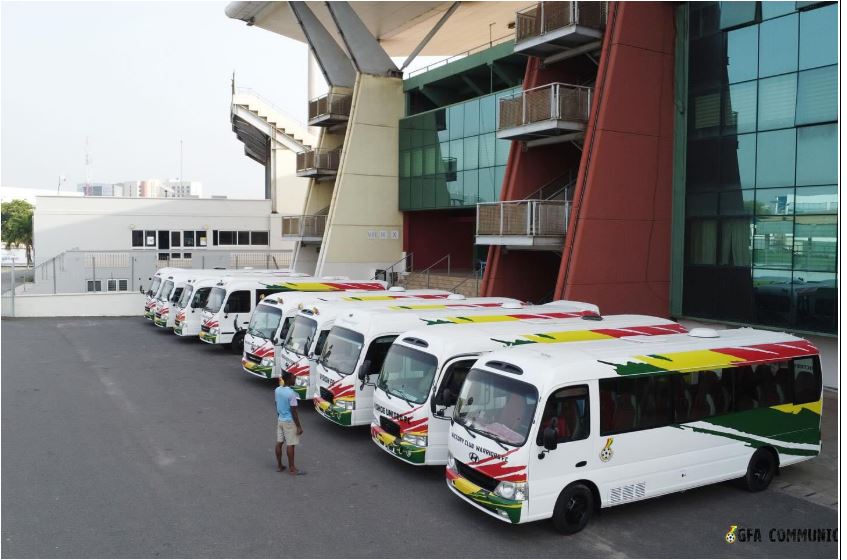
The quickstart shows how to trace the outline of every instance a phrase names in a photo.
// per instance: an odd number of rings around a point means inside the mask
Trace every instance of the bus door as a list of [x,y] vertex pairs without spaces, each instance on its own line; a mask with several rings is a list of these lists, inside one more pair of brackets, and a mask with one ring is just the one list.
[[428,432],[428,444],[426,461],[438,464],[446,464],[447,456],[447,447],[452,415],[455,404],[465,378],[478,357],[463,356],[448,361],[442,369],[440,377],[434,381],[430,407],[433,420],[430,424]]

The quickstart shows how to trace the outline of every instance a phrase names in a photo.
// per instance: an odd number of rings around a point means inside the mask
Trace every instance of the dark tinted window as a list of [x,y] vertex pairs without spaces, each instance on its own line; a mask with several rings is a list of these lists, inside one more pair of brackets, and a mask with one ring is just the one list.
[[240,231],[242,232],[237,232],[237,245],[250,245],[250,232],[244,231]]
[[370,367],[368,371],[368,375],[373,374],[379,374],[381,370],[386,355],[391,345],[396,338],[396,336],[386,336],[377,338],[371,343],[364,360],[370,360]]
[[729,369],[725,370],[706,370],[681,374],[677,377],[674,393],[675,418],[677,423],[691,422],[714,416],[729,413],[732,409],[732,385],[730,381],[731,374]]
[[315,349],[313,353],[315,356],[319,356],[322,354],[325,343],[327,338],[330,331],[329,330],[325,330],[320,333],[315,345]]
[[267,245],[269,241],[269,237],[268,232],[262,231],[254,231],[250,232],[252,245]]
[[174,247],[180,247],[181,245],[181,237],[180,232],[176,231],[172,232],[171,233],[171,246]]
[[220,245],[231,245],[235,244],[234,232],[230,231],[218,231],[218,240]]
[[475,358],[456,362],[451,364],[445,373],[441,383],[437,390],[432,403],[432,408],[454,406],[462,385],[468,373],[475,362]]
[[184,247],[191,247],[195,246],[194,231],[183,231]]
[[144,247],[144,232],[141,230],[132,230],[132,247]]
[[227,301],[227,313],[247,313],[251,311],[250,292],[249,290],[234,291],[229,297]]
[[667,425],[673,422],[673,409],[672,388],[676,375],[630,377],[606,379],[600,381],[601,426],[601,435],[624,432]]
[[793,365],[794,391],[794,404],[800,404],[819,401],[820,400],[822,387],[820,366],[818,358],[809,357],[807,358],[795,359]]
[[543,434],[546,429],[551,427],[555,429],[558,436],[557,441],[561,443],[579,440],[587,438],[590,432],[589,395],[588,386],[581,386],[564,388],[557,391],[547,399],[536,439],[539,446],[543,444]]

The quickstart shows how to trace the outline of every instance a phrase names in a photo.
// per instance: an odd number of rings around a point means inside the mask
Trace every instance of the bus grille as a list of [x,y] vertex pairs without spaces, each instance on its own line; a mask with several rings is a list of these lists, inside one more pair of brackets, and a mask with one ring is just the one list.
[[401,433],[400,426],[395,422],[391,420],[385,416],[380,416],[380,425],[383,430],[389,434],[396,437],[401,437]]
[[206,325],[202,325],[201,327],[201,331],[204,332],[208,333],[210,329],[210,327]]
[[262,358],[254,354],[250,353],[245,353],[245,355],[246,359],[257,364],[261,364]]
[[499,481],[482,473],[478,470],[474,469],[459,461],[455,461],[459,474],[471,482],[489,491],[493,492],[499,483]]
[[324,387],[320,387],[319,390],[321,398],[331,403],[334,402],[334,396],[331,391]]

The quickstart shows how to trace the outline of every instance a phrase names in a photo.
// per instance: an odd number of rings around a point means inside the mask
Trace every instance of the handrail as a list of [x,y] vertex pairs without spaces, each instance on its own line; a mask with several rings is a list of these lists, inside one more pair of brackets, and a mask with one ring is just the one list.
[[570,201],[521,199],[513,201],[504,201],[488,203],[477,203],[476,236],[531,236],[556,237],[565,235],[570,209]]
[[[388,281],[392,276],[395,272],[393,268],[402,262],[406,262],[411,261],[412,263],[411,267],[407,265],[404,269],[404,273],[405,272],[413,268],[413,252],[408,252],[400,259],[384,269],[385,275],[386,275],[385,280]],[[376,275],[370,279],[372,280],[376,280],[378,275]]]
[[471,275],[466,278],[456,285],[450,290],[453,293],[458,293],[457,290],[467,282],[472,279],[476,281],[476,291],[477,297],[479,294],[479,282],[481,278],[482,274],[482,269],[474,270]]
[[451,62],[485,50],[499,44],[504,43],[506,39],[510,39],[514,37],[514,32],[503,36],[454,55],[430,64],[422,68],[407,72],[406,78],[410,78],[418,74],[422,74],[440,66],[448,64]]
[[449,277],[451,270],[451,255],[448,253],[436,261],[425,269],[418,272],[426,273],[426,284],[428,289],[430,286],[430,273],[431,269],[442,262],[446,259],[447,265],[447,274]]
[[[557,195],[563,190],[568,188],[575,180],[573,169],[569,169],[567,172],[563,173],[540,187],[532,193],[524,198],[525,200],[534,199],[548,200]],[[552,185],[561,183],[562,179],[566,176],[570,177],[563,187],[559,189],[549,196],[544,196],[543,194],[546,189]]]
[[605,27],[608,9],[607,2],[581,1],[569,1],[567,2],[539,2],[516,12],[515,27],[516,42],[543,35],[549,32],[572,25],[577,25],[592,28],[601,29]]
[[319,117],[332,115],[336,115],[349,117],[351,111],[352,93],[344,93],[331,91],[327,93],[309,100],[308,105],[308,116],[310,121]]
[[256,98],[264,104],[267,105],[283,116],[292,121],[304,129],[308,128],[307,123],[296,117],[286,110],[280,107],[270,100],[252,88],[239,86],[233,86],[233,97],[237,94],[251,95]]
[[587,122],[592,101],[593,87],[559,82],[552,82],[517,92],[509,97],[502,98],[499,103],[499,117],[497,125],[497,131],[550,120],[558,120],[578,122]]

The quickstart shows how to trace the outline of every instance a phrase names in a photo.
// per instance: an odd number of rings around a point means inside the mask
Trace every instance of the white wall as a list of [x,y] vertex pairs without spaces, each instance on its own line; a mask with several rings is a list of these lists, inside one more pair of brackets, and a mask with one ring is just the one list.
[[142,293],[129,293],[69,294],[29,295],[17,295],[14,299],[14,317],[49,317],[114,316],[142,316],[145,297]]

